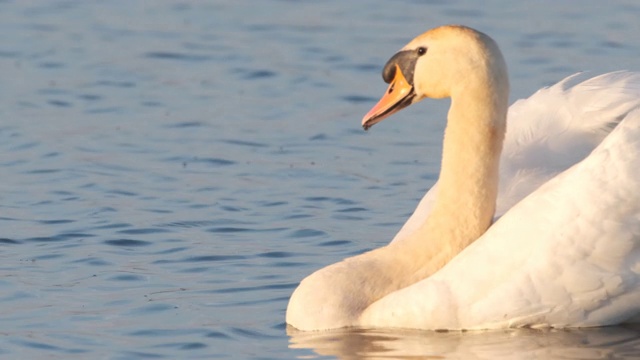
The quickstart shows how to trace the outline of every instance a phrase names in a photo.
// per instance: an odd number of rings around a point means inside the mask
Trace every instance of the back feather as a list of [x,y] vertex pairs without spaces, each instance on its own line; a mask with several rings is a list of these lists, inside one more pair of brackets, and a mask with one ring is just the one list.
[[508,127],[501,159],[500,184],[496,217],[500,216],[518,202],[545,182],[588,156],[595,147],[634,109],[640,106],[640,74],[626,71],[618,71],[589,78],[587,73],[575,74],[550,87],[541,89],[527,99],[517,101],[510,107],[508,117]]

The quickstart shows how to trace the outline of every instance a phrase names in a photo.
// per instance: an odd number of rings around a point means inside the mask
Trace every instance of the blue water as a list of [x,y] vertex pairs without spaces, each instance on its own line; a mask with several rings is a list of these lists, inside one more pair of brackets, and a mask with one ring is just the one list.
[[514,100],[577,71],[640,70],[640,5],[635,1],[528,2],[422,1],[196,1],[0,1],[0,283],[0,356],[17,359],[60,358],[123,359],[166,358],[282,358],[437,357],[456,359],[512,358],[541,359],[631,359],[640,356],[640,327],[618,327],[592,330],[453,333],[382,331],[343,331],[309,334],[288,334],[283,318],[288,298],[299,281],[313,270],[389,241],[437,177],[441,137],[448,102],[427,101],[404,111],[365,134],[359,120],[386,88],[379,73],[386,60],[412,37],[436,25],[459,22],[485,31],[499,42],[509,63]]

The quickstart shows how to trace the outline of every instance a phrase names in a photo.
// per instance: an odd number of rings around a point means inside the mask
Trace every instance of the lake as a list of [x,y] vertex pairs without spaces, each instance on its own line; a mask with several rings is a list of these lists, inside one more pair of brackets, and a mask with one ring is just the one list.
[[298,334],[286,328],[284,314],[289,296],[301,279],[316,269],[387,243],[411,214],[419,199],[437,179],[442,135],[449,101],[429,100],[405,110],[365,133],[359,122],[386,89],[379,73],[388,58],[413,37],[437,25],[456,23],[472,26],[490,35],[500,44],[509,66],[513,102],[578,71],[640,70],[640,5],[636,1],[526,2],[484,1],[288,1],[284,0],[152,1],[0,1],[0,356],[7,358],[173,359],[186,358],[280,359],[385,358],[492,359],[635,359],[640,357],[640,326],[627,326],[569,331],[513,330],[486,332],[442,332],[345,330]]

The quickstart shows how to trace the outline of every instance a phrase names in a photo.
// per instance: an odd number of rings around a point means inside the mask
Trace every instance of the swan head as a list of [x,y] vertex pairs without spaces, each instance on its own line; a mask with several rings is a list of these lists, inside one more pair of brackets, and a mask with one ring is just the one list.
[[508,79],[506,65],[502,55],[495,42],[488,36],[476,30],[464,26],[448,25],[430,30],[412,40],[387,62],[382,72],[383,80],[390,85],[382,98],[363,118],[362,125],[365,130],[396,112],[427,97],[432,98],[454,97],[460,91],[472,89],[486,95],[496,94],[508,99]]

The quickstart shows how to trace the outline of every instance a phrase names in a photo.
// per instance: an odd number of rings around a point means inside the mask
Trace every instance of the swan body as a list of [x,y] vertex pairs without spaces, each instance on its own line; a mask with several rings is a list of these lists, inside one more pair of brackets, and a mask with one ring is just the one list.
[[320,269],[303,280],[291,297],[285,321],[299,330],[318,330],[353,326],[428,329],[483,329],[526,326],[537,327],[575,327],[609,325],[634,320],[640,313],[640,73],[616,72],[585,80],[585,74],[574,75],[508,107],[508,82],[504,60],[493,40],[479,32],[462,26],[445,26],[428,31],[408,44],[386,64],[382,77],[391,85],[381,100],[362,120],[366,129],[404,107],[428,97],[452,97],[443,146],[442,168],[438,182],[426,195],[391,244]]

